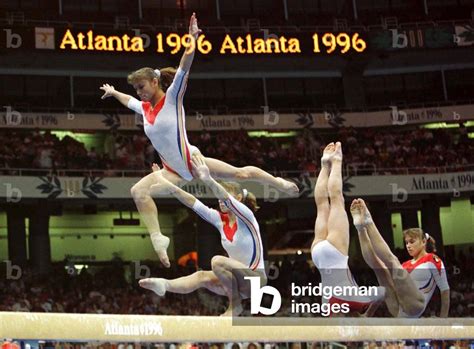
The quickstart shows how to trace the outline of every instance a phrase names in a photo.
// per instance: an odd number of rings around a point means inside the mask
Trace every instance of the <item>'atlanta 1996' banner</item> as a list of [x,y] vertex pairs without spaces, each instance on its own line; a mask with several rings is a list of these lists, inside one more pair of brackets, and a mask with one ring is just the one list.
[[[406,109],[395,106],[391,106],[385,110],[370,112],[357,112],[345,113],[337,111],[328,111],[316,113],[281,114],[268,108],[262,108],[262,114],[206,115],[198,113],[186,115],[186,127],[188,131],[213,130],[293,130],[305,128],[362,127],[400,126],[408,124],[418,124],[438,122],[461,122],[474,119],[474,105],[456,105],[439,107]],[[58,113],[22,113],[9,106],[4,106],[0,111],[0,128],[13,128],[63,130],[136,130],[142,125],[142,115],[109,113],[99,114],[78,114],[70,112]]]
[[[18,202],[23,198],[76,199],[110,199],[115,198],[130,199],[130,188],[141,178],[119,177],[89,177],[25,176],[21,176],[0,176],[0,197],[6,198],[8,202]],[[474,171],[466,172],[435,174],[401,175],[367,176],[356,176],[344,178],[344,194],[348,197],[359,197],[374,196],[389,197],[395,202],[401,202],[406,201],[409,195],[434,194],[448,194],[455,197],[464,192],[474,192]],[[292,197],[266,185],[254,182],[245,182],[245,187],[260,199],[272,202],[282,199],[288,199]],[[300,188],[299,198],[312,197],[316,178],[304,177],[290,178],[297,183]],[[207,186],[198,181],[193,181],[182,187],[187,191],[200,198],[215,198]]]

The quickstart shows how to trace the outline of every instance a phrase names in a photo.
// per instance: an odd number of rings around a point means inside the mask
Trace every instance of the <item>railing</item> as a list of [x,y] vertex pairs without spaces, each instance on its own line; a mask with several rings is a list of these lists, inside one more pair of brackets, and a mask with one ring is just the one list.
[[[114,169],[58,169],[54,170],[50,169],[24,168],[0,168],[0,176],[48,176],[71,177],[142,177],[150,173],[150,170],[124,169],[126,170]],[[344,177],[351,176],[391,175],[426,174],[445,173],[467,171],[474,171],[474,164],[436,167],[422,166],[415,167],[379,168],[374,164],[358,163],[348,163],[343,170]],[[269,172],[276,176],[288,178],[316,177],[319,171],[300,171],[272,170],[267,172]]]

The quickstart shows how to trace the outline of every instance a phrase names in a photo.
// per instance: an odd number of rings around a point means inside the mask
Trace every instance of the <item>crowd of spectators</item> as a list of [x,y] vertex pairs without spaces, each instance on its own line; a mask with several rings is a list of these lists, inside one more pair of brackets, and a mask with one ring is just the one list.
[[[72,264],[66,265],[62,264],[54,266],[50,273],[39,275],[32,270],[27,268],[23,270],[22,277],[17,280],[0,281],[1,285],[0,298],[0,311],[55,312],[80,313],[136,314],[197,315],[207,315],[218,314],[224,305],[220,298],[214,298],[214,301],[207,302],[211,299],[206,292],[197,292],[184,296],[171,293],[162,298],[149,291],[142,289],[138,286],[138,276],[133,275],[134,269],[129,265],[114,262],[107,266],[94,267],[78,270]],[[177,267],[172,270],[158,269],[151,266],[152,271],[170,277],[178,277],[191,272],[183,267]]]
[[[196,132],[189,132],[189,141],[198,147],[205,156],[221,159],[235,166],[253,165],[271,172],[316,173],[319,169],[319,160],[324,144],[337,140],[342,141],[346,167],[354,174],[384,174],[445,172],[466,170],[474,165],[474,139],[469,139],[467,128],[462,124],[461,127],[452,129],[430,129],[422,128],[403,130],[394,133],[393,129],[365,129],[341,128],[331,133],[321,134],[314,130],[306,129],[295,136],[284,138],[250,137],[246,131]],[[0,134],[0,173],[14,175],[18,172],[12,169],[39,169],[62,175],[93,170],[104,176],[116,176],[122,171],[148,171],[153,162],[160,162],[155,150],[144,134],[139,132],[127,133],[110,132],[106,134],[96,135],[99,146],[86,149],[86,145],[69,136],[60,139],[51,132],[2,130]]]
[[[72,264],[55,264],[51,273],[39,275],[33,270],[26,268],[18,280],[9,280],[3,276],[0,280],[0,311],[51,312],[85,313],[181,315],[219,315],[226,310],[226,299],[203,289],[184,295],[168,293],[163,297],[158,297],[153,292],[139,288],[137,280],[145,276],[136,274],[134,264],[115,261],[103,266],[92,266],[88,269],[76,270]],[[444,259],[451,291],[450,317],[474,317],[474,276],[468,272],[474,258],[474,247],[467,251],[458,253],[455,257],[453,253],[447,255]],[[316,284],[320,282],[319,273],[312,263],[303,255],[296,255],[272,262],[278,269],[278,273],[269,274],[269,284],[279,289],[283,299],[291,300],[289,287],[292,282],[298,285]],[[173,278],[187,275],[195,271],[195,266],[190,264],[184,267],[175,265],[170,269],[164,269],[151,262],[141,262],[147,266],[151,276]],[[368,286],[377,284],[375,277],[359,255],[350,258],[351,269],[359,284]],[[424,314],[425,317],[437,316],[440,306],[439,295],[437,291]],[[284,302],[278,316],[292,316],[289,305]],[[311,303],[322,303],[317,297],[302,297],[296,301]],[[389,317],[387,310],[383,304],[377,311],[376,316]],[[397,249],[396,253],[401,256],[405,251]],[[320,314],[305,314],[304,316],[323,316]]]
[[[21,279],[8,280],[4,277],[0,277],[0,311],[39,312],[56,312],[110,314],[185,315],[219,315],[226,309],[226,299],[203,289],[184,295],[168,293],[162,298],[149,291],[139,288],[137,284],[138,278],[133,273],[133,267],[116,259],[108,264],[80,270],[74,269],[72,263],[56,263],[50,273],[39,275],[29,268],[24,268]],[[43,342],[39,349],[283,349],[312,349],[327,348],[323,343],[247,343],[168,343],[164,344],[126,343],[92,343]],[[448,253],[444,260],[447,269],[451,295],[450,317],[474,317],[474,276],[468,271],[474,259],[474,247],[456,254]],[[278,277],[269,283],[279,289],[283,299],[287,298],[284,285],[293,282],[301,285],[319,281],[319,274],[311,263],[302,255],[284,257],[275,262],[279,269]],[[469,348],[472,341],[459,340],[447,341],[427,340],[420,342],[407,340],[394,342],[381,340],[377,342],[342,342],[347,348],[416,348],[429,343],[429,347],[440,348]],[[151,275],[170,278],[186,275],[195,271],[195,266],[190,264],[186,266],[173,266],[169,269],[164,269],[151,262],[144,262],[149,268]],[[367,273],[361,266],[363,261],[351,257],[351,267],[360,284],[373,285],[375,278]],[[428,317],[438,316],[440,304],[439,292],[436,292],[423,316]],[[383,304],[374,316],[389,317],[387,310]],[[284,303],[278,316],[288,316],[289,304]],[[321,299],[299,298],[301,302],[321,302]],[[403,250],[395,250],[396,255],[401,257]]]
[[413,172],[425,173],[436,171],[435,167],[449,167],[455,171],[474,163],[474,141],[468,139],[466,127],[461,127],[453,132],[443,129],[419,129],[395,132],[391,129],[365,129],[343,128],[332,134],[319,134],[315,131],[306,130],[295,137],[286,141],[280,141],[275,138],[253,138],[241,131],[219,133],[215,135],[204,132],[198,135],[191,135],[189,139],[199,146],[202,152],[207,156],[223,159],[237,166],[254,165],[270,171],[293,171],[314,173],[319,170],[320,159],[324,145],[332,141],[339,141],[343,143],[344,163],[359,174],[388,173],[406,173],[408,168]]

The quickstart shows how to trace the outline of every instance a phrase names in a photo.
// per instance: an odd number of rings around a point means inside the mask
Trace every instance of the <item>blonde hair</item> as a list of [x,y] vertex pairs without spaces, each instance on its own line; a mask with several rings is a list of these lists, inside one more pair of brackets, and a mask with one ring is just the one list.
[[430,253],[434,253],[437,251],[436,248],[436,243],[435,239],[428,234],[424,232],[421,228],[410,228],[403,231],[403,238],[404,240],[407,236],[409,237],[416,238],[422,240],[426,240],[426,251]]
[[160,69],[160,75],[158,76],[154,69],[149,67],[145,67],[137,70],[131,73],[127,77],[127,82],[132,85],[136,83],[141,80],[147,80],[151,81],[156,78],[158,81],[160,87],[165,93],[173,81],[174,77],[176,73],[176,69],[172,67],[168,67]]
[[241,194],[242,196],[242,203],[246,205],[248,207],[255,213],[260,208],[257,203],[257,200],[254,194],[242,188],[242,187],[239,183],[235,182],[220,182],[220,183],[224,188],[226,191],[232,194],[236,195]]

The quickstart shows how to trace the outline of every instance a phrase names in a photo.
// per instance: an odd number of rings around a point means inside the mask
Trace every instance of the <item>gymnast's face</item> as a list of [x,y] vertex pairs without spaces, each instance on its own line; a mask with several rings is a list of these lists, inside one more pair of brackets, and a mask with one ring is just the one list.
[[229,211],[229,209],[227,208],[222,200],[219,200],[219,205],[220,211],[224,213],[228,213]]
[[135,90],[140,99],[145,102],[149,102],[155,94],[158,86],[157,79],[148,80],[146,79],[142,79],[133,84],[133,87]]
[[[219,200],[219,205],[220,211],[224,213],[228,213],[230,211],[226,206],[222,200]],[[240,194],[236,195],[235,193],[231,192],[228,193],[237,200],[240,201],[242,200],[242,195]]]
[[405,238],[405,244],[407,251],[411,257],[415,257],[419,255],[425,248],[426,244],[426,240],[419,238],[419,237],[407,235]]

